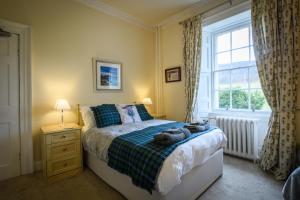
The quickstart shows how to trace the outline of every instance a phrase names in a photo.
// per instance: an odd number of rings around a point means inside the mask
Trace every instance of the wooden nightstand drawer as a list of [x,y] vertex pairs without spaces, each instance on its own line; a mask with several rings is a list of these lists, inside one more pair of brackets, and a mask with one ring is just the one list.
[[55,181],[60,180],[67,177],[76,175],[82,171],[82,156],[81,133],[81,127],[73,123],[69,123],[64,126],[56,125],[45,126],[41,127],[42,132],[41,135],[41,146],[43,162],[43,174],[47,181]]
[[74,157],[69,159],[58,161],[49,161],[47,165],[47,175],[50,176],[56,175],[74,169],[81,167],[81,158],[79,157]]
[[72,140],[75,140],[80,138],[80,131],[78,130],[72,130],[74,131],[63,132],[58,134],[54,134],[47,137],[51,137],[51,143],[57,143],[64,142]]
[[50,145],[47,145],[47,160],[57,160],[66,158],[71,157],[80,156],[80,140],[74,140],[67,142],[63,142]]

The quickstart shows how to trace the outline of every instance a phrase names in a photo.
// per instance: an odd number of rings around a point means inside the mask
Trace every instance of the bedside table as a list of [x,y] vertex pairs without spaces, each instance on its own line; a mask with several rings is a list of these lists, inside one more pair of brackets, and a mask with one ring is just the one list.
[[156,119],[166,119],[166,115],[164,114],[152,114],[152,116]]
[[49,181],[53,181],[62,179],[66,177],[72,176],[82,171],[82,156],[81,133],[81,127],[74,123],[69,123],[62,127],[58,125],[44,126],[40,129],[42,130],[41,137],[42,162],[43,166],[43,174],[45,178]]

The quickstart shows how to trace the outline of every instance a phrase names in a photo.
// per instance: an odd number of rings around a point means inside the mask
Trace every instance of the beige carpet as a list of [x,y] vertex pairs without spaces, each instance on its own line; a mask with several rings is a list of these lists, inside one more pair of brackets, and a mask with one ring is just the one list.
[[[84,200],[125,199],[124,197],[99,178],[89,169],[85,169],[83,173],[79,175],[56,183],[48,184],[43,181],[41,173],[37,173],[33,175],[27,175],[0,182],[0,199],[4,200]],[[224,156],[224,172],[222,177],[215,182],[198,200],[276,200],[282,199],[281,196],[282,182],[275,181],[272,177],[264,173],[251,162],[227,156]]]

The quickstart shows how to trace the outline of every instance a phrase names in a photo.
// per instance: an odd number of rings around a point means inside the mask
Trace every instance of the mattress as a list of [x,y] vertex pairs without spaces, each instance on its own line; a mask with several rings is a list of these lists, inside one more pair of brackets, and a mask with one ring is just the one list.
[[[177,185],[181,184],[181,178],[195,167],[200,165],[206,161],[209,157],[219,149],[225,146],[227,138],[220,129],[215,129],[208,133],[197,137],[177,147],[167,158],[164,162],[156,180],[156,190],[163,195],[165,195],[173,189]],[[94,155],[99,159],[107,163],[107,151],[113,139],[120,135],[129,133],[133,131],[140,130],[152,126],[173,122],[168,120],[150,120],[142,122],[111,126],[102,128],[98,128],[94,127],[83,133],[83,146],[86,151]]]

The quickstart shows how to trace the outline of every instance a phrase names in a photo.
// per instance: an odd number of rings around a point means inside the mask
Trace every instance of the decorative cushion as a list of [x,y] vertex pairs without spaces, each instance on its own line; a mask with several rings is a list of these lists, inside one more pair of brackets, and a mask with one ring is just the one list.
[[140,117],[142,121],[149,120],[153,119],[153,118],[148,112],[144,105],[145,104],[137,104],[135,105]]
[[122,104],[117,104],[116,107],[120,115],[122,123],[125,124],[129,123],[140,122],[142,121],[140,117],[136,107],[134,105]]
[[119,113],[116,108],[115,104],[103,104],[95,107],[91,107],[92,112],[93,110],[95,120],[96,122],[97,128],[100,128],[108,126],[121,124],[121,119]]
[[90,108],[90,106],[80,106],[80,110],[83,122],[84,122],[84,125],[82,129],[84,133],[85,132],[91,128],[96,127],[96,124],[93,112]]

